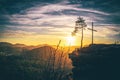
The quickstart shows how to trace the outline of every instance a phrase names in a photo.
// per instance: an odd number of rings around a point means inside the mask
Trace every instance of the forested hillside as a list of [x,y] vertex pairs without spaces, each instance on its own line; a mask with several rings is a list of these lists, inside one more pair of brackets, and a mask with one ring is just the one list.
[[120,80],[120,45],[114,44],[106,45],[108,44],[93,44],[95,45],[91,45],[87,47],[85,47],[81,49],[77,49],[71,54],[70,55],[71,60],[72,58],[72,63],[74,67],[72,71],[73,71],[73,79],[76,80]]

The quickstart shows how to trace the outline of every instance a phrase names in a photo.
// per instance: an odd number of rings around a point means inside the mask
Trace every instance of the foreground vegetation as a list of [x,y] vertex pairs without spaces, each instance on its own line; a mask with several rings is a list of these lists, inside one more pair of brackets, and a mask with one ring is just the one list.
[[120,58],[119,59],[120,53],[120,45],[118,44],[112,44],[108,45],[104,44],[97,44],[89,45],[88,47],[84,47],[81,49],[77,49],[72,52],[69,56],[71,58],[73,67],[72,72],[73,72],[71,75],[71,69],[72,67],[69,60],[68,56],[69,49],[67,52],[64,52],[64,48],[59,49],[59,43],[56,48],[55,48],[48,46],[42,46],[33,48],[29,47],[29,48],[24,45],[16,45],[18,46],[8,43],[0,43],[0,80],[72,80],[71,78],[73,77],[73,80],[118,80],[120,79],[120,62],[119,64]]
[[64,48],[63,50],[59,50],[59,44],[58,44],[56,49],[49,46],[44,46],[35,48],[30,50],[24,47],[20,47],[13,45],[9,43],[0,43],[1,44],[0,47],[0,80],[68,80],[67,75],[68,75],[70,71],[70,67],[67,65],[69,65],[68,60],[67,52],[64,52]]
[[77,49],[71,54],[70,55],[71,60],[72,58],[72,63],[74,67],[72,71],[73,71],[73,79],[76,80],[120,80],[120,61],[119,63],[120,59],[120,45],[118,44],[112,44],[108,45],[104,44],[94,44],[92,45],[91,45],[87,47],[85,47],[81,49]]

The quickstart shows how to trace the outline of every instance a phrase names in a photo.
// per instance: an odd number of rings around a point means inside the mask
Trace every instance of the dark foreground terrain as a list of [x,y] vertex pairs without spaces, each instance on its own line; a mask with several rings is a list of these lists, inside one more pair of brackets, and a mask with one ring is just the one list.
[[36,47],[32,46],[26,46],[22,44],[15,44],[15,45],[8,43],[4,42],[0,42],[0,80],[67,80],[66,76],[70,71],[71,69],[69,68],[68,57],[66,53],[56,48],[54,48],[50,46],[40,46]]
[[77,49],[70,54],[70,57],[72,61],[72,63],[74,67],[72,70],[73,72],[73,79],[76,80],[120,80],[120,45],[114,44],[107,45],[105,44],[94,44],[79,50],[80,49]]
[[69,56],[72,61],[73,69],[72,68],[72,73],[71,75],[71,70],[68,57],[66,52],[60,50],[47,45],[45,46],[28,46],[21,44],[15,44],[15,45],[8,43],[4,42],[0,42],[0,80],[71,80],[71,77],[73,77],[73,80],[120,80],[120,44],[98,44],[90,45],[81,49],[77,49],[72,52]]

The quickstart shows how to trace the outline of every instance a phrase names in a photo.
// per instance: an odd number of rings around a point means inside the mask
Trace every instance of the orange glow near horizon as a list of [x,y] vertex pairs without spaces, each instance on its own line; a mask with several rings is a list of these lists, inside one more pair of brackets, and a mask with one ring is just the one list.
[[[61,30],[60,29],[55,29],[58,30],[59,30],[61,31],[59,32],[57,32],[57,31],[50,34],[40,34],[29,32],[18,31],[13,32],[7,31],[9,32],[4,33],[3,37],[0,38],[0,42],[8,42],[14,44],[18,43],[28,45],[36,45],[34,46],[42,44],[54,45],[56,45],[60,42],[58,41],[61,40],[61,42],[60,46],[80,46],[81,42],[80,44],[81,38],[81,32],[78,32],[76,36],[74,36],[74,37],[69,34],[72,32],[73,28],[71,28],[67,29],[69,28],[63,30],[62,28]],[[111,40],[109,37],[106,36],[110,33],[110,32],[116,34],[116,33],[110,30],[103,31],[101,30],[103,32],[96,32],[94,35],[94,43],[98,44],[101,43],[110,44],[114,42],[112,38]],[[83,46],[85,46],[91,44],[91,31],[84,30],[84,35]],[[104,31],[104,35],[103,33]],[[109,33],[107,33],[108,31]]]
[[[46,36],[38,36],[40,37],[36,36],[28,37],[27,36],[23,38],[17,38],[19,37],[13,38],[8,38],[0,39],[0,42],[8,42],[14,44],[18,43],[28,45],[35,45],[33,46],[44,44],[52,45],[56,45],[60,42],[58,41],[61,40],[61,42],[60,46],[80,46],[80,42],[81,38],[80,36],[73,36],[75,37],[69,36],[65,36],[67,37],[63,36],[59,37],[59,36],[48,35]],[[109,43],[107,44],[112,43],[112,41],[110,42],[110,40],[105,39],[107,40],[103,40],[100,38],[94,38],[94,43],[99,44],[97,43],[102,43],[101,41],[103,41],[103,43],[107,43]],[[91,36],[89,37],[84,37],[83,45],[85,46],[91,44]]]
[[66,44],[67,46],[71,46],[75,45],[75,41],[76,41],[75,37],[71,36],[67,36],[66,39]]

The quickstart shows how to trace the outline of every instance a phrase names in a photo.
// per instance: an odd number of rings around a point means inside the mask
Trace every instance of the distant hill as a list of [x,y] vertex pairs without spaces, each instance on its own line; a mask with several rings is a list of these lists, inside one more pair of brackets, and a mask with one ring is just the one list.
[[119,73],[120,75],[120,61],[119,63],[120,59],[120,44],[93,44],[95,45],[90,45],[87,47],[85,47],[81,49],[77,49],[70,54],[70,57],[72,61],[72,64],[74,67],[72,71],[73,71],[73,79],[76,80],[120,80]]
[[54,48],[50,46],[43,46],[41,47],[35,48],[31,50],[28,50],[25,54],[25,56],[35,58],[44,58],[44,59],[48,57],[48,56],[54,52],[55,52],[55,48]]
[[46,45],[48,46],[43,46],[30,50],[27,51],[24,55],[25,57],[31,59],[35,60],[39,60],[41,64],[45,64],[44,65],[50,62],[50,63],[54,63],[53,62],[55,56],[55,65],[60,67],[61,66],[66,65],[67,69],[71,69],[72,68],[71,61],[68,56],[68,52],[67,54],[66,51],[59,49],[57,49],[53,47]]
[[26,45],[24,44],[20,44],[18,43],[13,45],[16,47],[26,47]]
[[13,44],[15,47],[22,48],[26,49],[31,50],[35,48],[41,47],[42,45],[33,46],[33,45],[28,46],[28,45],[17,43],[18,44]]
[[13,44],[5,42],[0,42],[0,53],[4,55],[14,55],[12,54],[16,55],[21,53],[22,52],[22,48],[15,47]]
[[[24,44],[17,43],[17,44],[12,44],[7,42],[0,42],[0,51],[1,53],[14,54],[15,52],[17,54],[23,53],[27,51],[28,52],[29,51],[29,52],[35,51],[39,49],[39,51],[38,52],[40,52],[40,51],[45,51],[46,48],[48,47],[48,50],[52,46],[52,50],[53,50],[53,48],[56,49],[57,47],[56,45],[53,46],[52,45],[48,45],[48,44],[41,44],[41,45],[36,45],[36,46],[30,45],[30,46]],[[60,47],[59,50],[64,50],[64,52],[70,52],[73,51],[75,48],[77,48],[77,46],[71,46],[71,47],[67,47],[65,46],[65,47]],[[44,50],[42,50],[43,48]],[[43,46],[45,46],[43,47]],[[44,48],[45,48],[45,49]]]
[[16,43],[18,44],[13,44],[6,42],[0,42],[0,52],[1,54],[5,54],[9,55],[7,54],[11,55],[15,54],[13,55],[18,54],[22,54],[22,53],[30,51],[29,52],[32,50],[34,51],[34,48],[36,51],[36,49],[41,47],[46,45],[42,45],[32,46],[33,45],[29,46],[25,45],[26,44],[22,44]]
[[[42,60],[40,61],[46,61],[50,58],[53,58],[54,56],[56,57],[56,61],[61,57],[62,57],[61,60],[62,58],[67,57],[66,60],[67,60],[66,65],[67,63],[70,68],[71,66],[71,62],[69,58],[68,59],[68,54],[71,52],[68,50],[72,50],[75,48],[71,47],[72,48],[66,47],[59,47],[57,50],[57,46],[50,46],[46,44],[34,46],[29,46],[22,44],[16,43],[18,44],[13,44],[5,42],[0,42],[0,55],[4,55],[8,56],[15,55],[19,55],[24,56],[24,58],[36,60],[37,59],[41,60],[40,59]],[[64,63],[64,59],[62,60],[61,61],[61,62],[63,61]]]

